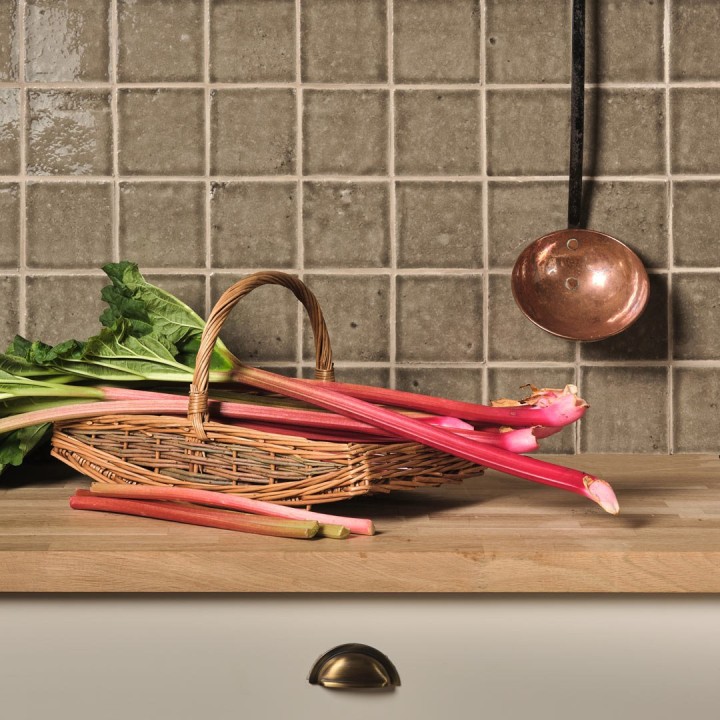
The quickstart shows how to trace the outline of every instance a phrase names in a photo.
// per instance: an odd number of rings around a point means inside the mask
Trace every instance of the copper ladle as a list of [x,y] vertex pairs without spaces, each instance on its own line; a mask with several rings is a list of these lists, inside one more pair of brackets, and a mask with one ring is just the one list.
[[622,332],[640,316],[646,306],[649,294],[649,279],[641,260],[628,246],[613,237],[593,230],[579,229],[581,212],[584,113],[585,37],[585,0],[573,0],[570,169],[569,176],[568,229],[556,231],[537,239],[522,251],[513,268],[511,280],[513,295],[518,306],[531,321],[547,332],[570,340],[597,341]]

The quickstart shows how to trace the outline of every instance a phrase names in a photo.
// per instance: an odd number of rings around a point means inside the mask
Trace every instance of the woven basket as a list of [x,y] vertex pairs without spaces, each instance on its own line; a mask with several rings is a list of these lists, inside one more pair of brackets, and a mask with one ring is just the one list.
[[256,288],[270,283],[290,289],[307,309],[314,335],[316,360],[315,378],[334,381],[332,354],[326,325],[316,297],[299,279],[281,272],[258,272],[236,283],[221,296],[211,313],[202,336],[192,383],[187,418],[161,415],[99,415],[90,419],[56,423],[54,430],[51,454],[98,482],[180,486],[234,493],[286,505],[311,505],[336,501],[363,494],[438,485],[483,473],[477,465],[416,443],[402,442],[387,444],[317,441],[253,430],[207,419],[209,365],[214,346],[225,319],[240,299]]

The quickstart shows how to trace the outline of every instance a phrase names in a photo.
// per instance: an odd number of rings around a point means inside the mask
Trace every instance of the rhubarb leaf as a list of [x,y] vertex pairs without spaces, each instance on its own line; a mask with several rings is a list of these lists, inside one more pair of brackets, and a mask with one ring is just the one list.
[[30,452],[49,437],[52,426],[49,422],[20,429],[0,435],[0,475],[9,466],[19,466]]

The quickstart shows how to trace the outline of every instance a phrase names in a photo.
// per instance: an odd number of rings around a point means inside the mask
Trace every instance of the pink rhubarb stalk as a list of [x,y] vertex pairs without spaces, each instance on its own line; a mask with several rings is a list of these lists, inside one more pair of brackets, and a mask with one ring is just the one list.
[[[475,442],[459,435],[438,427],[434,427],[330,388],[331,384],[311,383],[292,378],[288,378],[256,368],[241,366],[235,370],[235,377],[240,381],[267,391],[283,394],[373,425],[408,440],[419,442],[444,452],[518,477],[564,489],[584,496],[594,501],[611,514],[617,514],[619,507],[609,484],[598,478],[582,472],[529,457],[518,455],[503,449]],[[546,408],[490,408],[514,410],[524,418],[528,413],[535,418],[532,424],[557,424],[557,414],[550,415],[546,412],[561,405],[560,414],[564,419],[577,408],[575,395],[567,395],[559,398]],[[460,412],[449,411],[449,414],[463,416]],[[487,416],[475,419],[487,421]]]
[[171,486],[93,483],[91,490],[92,496],[148,500],[178,501],[234,510],[277,518],[308,521],[326,524],[345,526],[351,533],[361,535],[373,535],[375,531],[373,522],[368,519],[337,516],[284,506],[221,492]]

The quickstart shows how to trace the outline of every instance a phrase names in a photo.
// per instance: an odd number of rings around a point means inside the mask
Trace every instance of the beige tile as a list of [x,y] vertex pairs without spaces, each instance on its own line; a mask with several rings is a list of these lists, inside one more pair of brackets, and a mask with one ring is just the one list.
[[635,453],[664,453],[668,451],[667,421],[667,369],[654,367],[587,367],[582,369],[581,394],[590,405],[586,415],[580,422],[580,446],[582,452]]
[[486,0],[486,43],[487,79],[488,83],[548,83],[569,82],[570,54],[570,12],[567,0],[547,0],[540,2],[533,0]]
[[[298,302],[292,293],[284,288],[276,286],[263,286],[254,290],[239,303],[228,318],[219,335],[240,360],[253,364],[265,361],[295,361],[297,341],[297,312]],[[211,278],[212,298],[214,304],[222,292],[242,277],[233,274],[227,275],[216,274]]]
[[379,90],[306,90],[304,94],[303,145],[303,168],[305,174],[379,175],[387,172],[388,101],[387,92]]
[[672,289],[673,299],[674,358],[682,360],[711,360],[720,358],[720,314],[717,310],[720,293],[720,273],[683,273],[674,275]]
[[295,266],[297,250],[296,223],[297,185],[290,183],[226,183],[214,184],[211,193],[211,211],[212,263],[214,267],[225,268],[241,267],[272,268],[289,268]]
[[295,80],[295,0],[212,0],[210,23],[210,70],[212,80],[219,82],[286,82]]
[[0,81],[10,81],[18,79],[18,0],[6,0],[0,4]]
[[19,173],[20,157],[19,147],[20,139],[19,125],[20,113],[20,95],[19,90],[0,88],[0,174],[7,175],[14,175]]
[[212,91],[212,128],[211,173],[217,175],[287,175],[295,173],[296,109],[295,91],[287,89],[229,89]]
[[0,183],[0,268],[10,268],[17,267],[19,263],[20,213],[20,191],[18,183]]
[[666,276],[650,274],[650,296],[645,310],[638,320],[622,333],[601,341],[581,344],[582,359],[615,361],[622,360],[665,360],[668,356],[668,293]]
[[479,0],[447,0],[441,4],[434,0],[394,0],[394,65],[396,82],[477,82],[479,78],[479,41],[480,7]]
[[672,0],[670,7],[670,29],[672,40],[670,47],[670,72],[672,80],[716,80],[720,74],[720,34],[717,29],[720,25],[720,5],[714,0]]
[[480,361],[483,357],[483,347],[482,332],[483,282],[481,277],[444,275],[440,276],[406,276],[397,278],[397,361],[445,361],[449,362]]
[[554,336],[538,328],[525,317],[517,306],[512,295],[509,275],[490,275],[489,282],[488,359],[492,361],[540,361],[573,362],[575,355],[575,343]]
[[716,111],[720,100],[720,88],[693,89],[687,88],[675,88],[670,91],[671,113],[671,159],[673,172],[690,174],[699,173],[711,174],[720,172],[720,145],[716,140],[720,135],[720,114]]
[[27,155],[27,173],[33,175],[110,175],[112,171],[112,124],[109,92],[102,90],[30,90],[27,96],[28,104],[27,129],[28,142]]
[[161,275],[145,274],[146,281],[174,295],[190,307],[201,317],[206,318],[210,311],[205,309],[205,277],[201,275]]
[[30,268],[75,268],[96,269],[112,259],[112,199],[113,189],[111,183],[27,183],[27,263]]
[[117,6],[118,18],[118,78],[120,82],[191,81],[201,81],[203,77],[203,45],[204,39],[203,0],[145,0],[141,2],[134,0],[118,0]]
[[720,368],[675,368],[673,372],[674,440],[674,452],[717,453],[718,433],[720,426]]
[[673,185],[673,240],[675,265],[689,267],[720,267],[720,245],[717,240],[717,232],[720,222],[720,181],[698,181],[684,182],[676,181]]
[[482,266],[483,249],[482,240],[482,185],[478,183],[452,182],[428,183],[403,182],[397,185],[397,222],[398,266],[411,268],[432,267],[478,268]]
[[27,80],[34,82],[79,81],[107,81],[109,77],[110,56],[109,39],[110,0],[26,0],[25,31],[26,43],[25,76]]
[[482,370],[478,369],[437,367],[438,368],[420,368],[411,366],[407,367],[399,366],[396,372],[396,387],[400,390],[470,402],[481,403],[483,392]]
[[334,267],[386,267],[390,262],[389,223],[389,188],[387,183],[363,182],[305,182],[303,194],[303,223],[304,265],[309,268]]
[[133,89],[120,89],[118,93],[119,136],[119,168],[122,175],[193,175],[202,174],[204,169],[204,94],[202,90],[190,89]]
[[[385,361],[389,360],[390,279],[386,276],[363,275],[359,276],[305,275],[305,282],[315,294],[322,308],[330,336],[334,360],[352,362]],[[309,322],[304,318],[304,331],[303,357],[306,361],[314,358],[314,346]]]
[[154,267],[205,267],[205,184],[198,182],[125,182],[120,185],[120,204],[119,229],[120,257],[138,263],[141,268]]
[[27,281],[27,302],[26,335],[29,339],[54,344],[70,339],[84,340],[98,332],[102,328],[98,319],[105,306],[100,297],[100,291],[107,283],[105,276],[28,276]]
[[19,279],[16,277],[0,276],[0,293],[3,297],[3,301],[0,305],[0,350],[4,350],[14,337],[19,331],[19,309],[18,305],[19,287]]
[[387,17],[386,0],[305,0],[301,4],[301,27],[302,77],[305,82],[384,82],[387,77]]
[[396,92],[395,101],[395,128],[396,172],[400,175],[413,175],[476,174],[480,172],[480,93],[472,90],[409,90]]
[[[491,399],[509,398],[518,400],[523,399],[529,395],[529,388],[523,386],[530,384],[542,388],[563,388],[569,384],[575,384],[575,369],[571,367],[528,367],[499,368],[495,367],[488,370],[488,394]],[[573,425],[562,429],[559,433],[539,441],[541,453],[550,453],[571,454],[575,452],[575,426]]]

